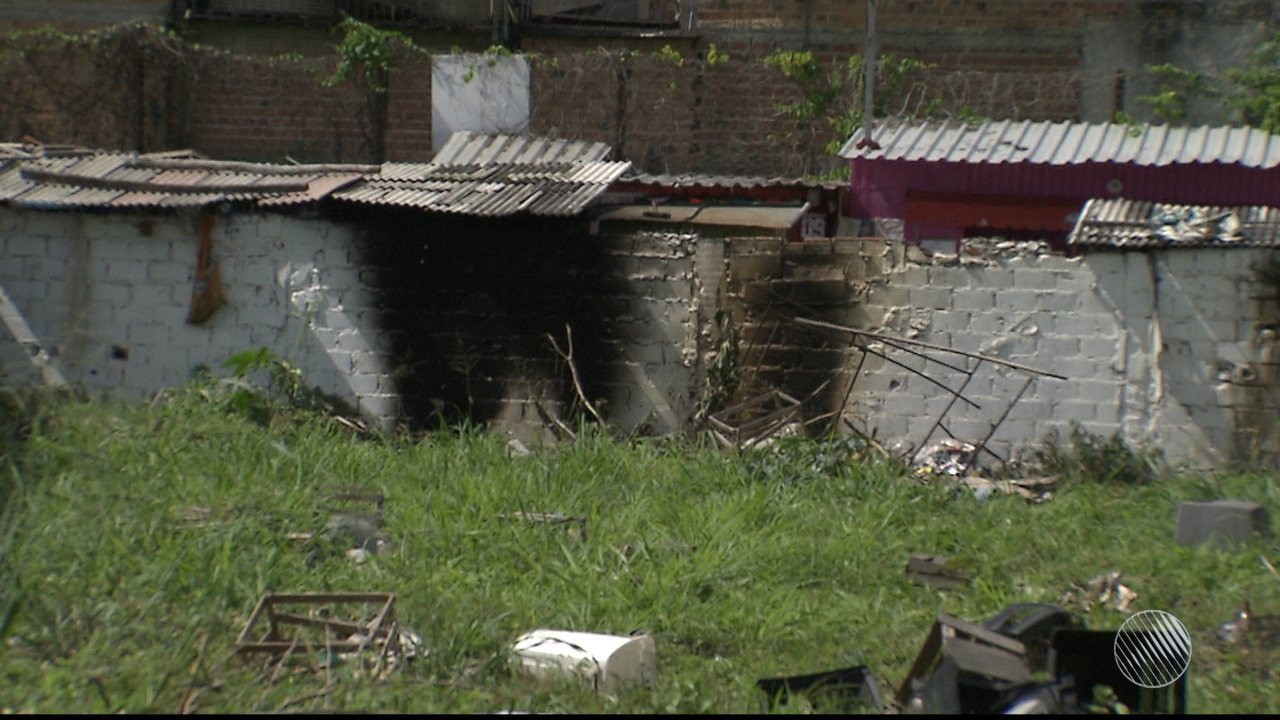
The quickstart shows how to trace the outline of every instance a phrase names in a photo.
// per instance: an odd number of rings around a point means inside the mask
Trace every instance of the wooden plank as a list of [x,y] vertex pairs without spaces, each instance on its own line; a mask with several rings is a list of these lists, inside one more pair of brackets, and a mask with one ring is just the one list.
[[[0,318],[17,341],[20,347],[40,372],[46,384],[53,387],[67,387],[66,381],[34,334],[18,309],[10,299],[4,289],[0,285]],[[35,348],[36,352],[32,353],[30,348]]]

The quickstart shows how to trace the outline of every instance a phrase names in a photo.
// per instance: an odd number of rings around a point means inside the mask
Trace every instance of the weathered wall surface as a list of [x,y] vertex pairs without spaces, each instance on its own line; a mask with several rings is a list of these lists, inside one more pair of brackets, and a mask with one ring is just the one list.
[[[1165,449],[1171,459],[1207,464],[1274,460],[1278,401],[1274,354],[1277,314],[1268,284],[1269,251],[1213,248],[1094,254],[1071,259],[1055,255],[1015,254],[947,263],[906,261],[902,245],[840,239],[805,243],[803,251],[758,242],[730,245],[730,287],[743,290],[734,300],[750,316],[763,305],[749,296],[751,284],[783,291],[808,263],[839,271],[827,277],[842,287],[847,304],[831,302],[837,291],[829,286],[826,301],[804,302],[791,313],[1011,360],[1066,376],[1067,380],[1036,378],[991,437],[991,449],[1005,458],[1056,430],[1066,435],[1073,420],[1099,435],[1120,432],[1129,442],[1151,442]],[[891,362],[919,370],[956,390],[965,379],[960,357],[937,356],[960,367],[952,370],[882,345],[871,346],[893,361],[871,356],[863,364],[846,414],[855,426],[888,442],[916,448],[947,437],[941,430],[924,437],[952,398],[945,390]],[[838,409],[860,355],[847,337],[788,325],[745,361],[766,360],[762,373],[775,386],[801,392],[825,372],[841,390],[814,404],[809,416]],[[1027,375],[983,362],[963,391],[979,408],[958,401],[944,422],[954,435],[972,442],[984,439],[1018,393]],[[787,358],[806,358],[820,368],[788,363]]]
[[[589,236],[581,224],[558,222],[519,223],[398,216],[339,220],[270,213],[217,215],[211,241],[226,302],[204,325],[186,325],[197,253],[197,214],[68,214],[3,208],[0,218],[0,282],[69,381],[93,391],[113,391],[134,399],[186,381],[197,364],[217,370],[230,355],[264,345],[300,368],[306,383],[343,399],[384,426],[399,420],[420,428],[442,418],[492,424],[529,440],[547,431],[547,415],[573,425],[581,411],[570,370],[550,344],[549,333],[567,353],[566,323],[573,329],[573,354],[584,392],[610,422],[624,431],[664,433],[685,429],[699,395],[699,355],[710,341],[701,331],[713,320],[716,285],[724,261],[713,243],[699,249],[689,234],[640,231]],[[31,367],[7,331],[0,335],[0,376],[21,383],[34,381]]]
[[569,353],[566,325],[572,332],[572,352],[583,394],[609,422],[622,431],[665,433],[685,429],[696,399],[701,317],[699,267],[719,273],[718,260],[702,256],[690,235],[646,230],[589,235],[582,221],[538,218],[487,219],[380,213],[359,219],[370,278],[396,367],[407,420],[415,427],[462,419],[501,426],[528,440],[552,431],[551,417],[575,427],[578,417],[591,418],[582,406],[570,367],[551,343]]
[[[300,368],[308,384],[342,398],[384,425],[400,415],[386,355],[378,351],[378,329],[368,290],[359,283],[359,258],[353,255],[350,228],[324,221],[274,214],[218,215],[212,234],[213,254],[218,263],[226,305],[200,326],[186,324],[197,252],[196,214],[112,215],[0,209],[0,282],[69,381],[93,391],[112,391],[141,399],[161,387],[183,384],[198,364],[217,370],[230,355],[264,345]],[[14,344],[7,332],[2,343]]]

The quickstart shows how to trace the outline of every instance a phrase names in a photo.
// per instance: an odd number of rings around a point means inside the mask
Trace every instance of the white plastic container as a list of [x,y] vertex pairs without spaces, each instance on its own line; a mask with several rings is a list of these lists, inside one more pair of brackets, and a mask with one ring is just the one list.
[[540,629],[520,636],[514,645],[511,660],[516,669],[536,677],[575,675],[601,693],[614,693],[624,687],[640,684],[651,685],[656,681],[657,674],[655,642],[651,636],[617,636],[580,632]]

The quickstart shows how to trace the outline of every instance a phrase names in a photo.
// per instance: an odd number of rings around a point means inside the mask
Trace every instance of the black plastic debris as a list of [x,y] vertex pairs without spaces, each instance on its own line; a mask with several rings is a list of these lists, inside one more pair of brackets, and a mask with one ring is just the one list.
[[820,695],[829,699],[835,707],[843,709],[856,707],[867,708],[880,712],[885,708],[878,685],[868,667],[860,665],[836,670],[789,677],[759,679],[755,685],[766,695],[766,711],[788,703],[793,694],[803,694],[813,699]]
[[1079,698],[1092,698],[1096,688],[1109,688],[1120,702],[1131,712],[1138,713],[1186,714],[1186,673],[1169,685],[1155,689],[1139,686],[1124,676],[1114,659],[1114,650],[1117,632],[1113,631],[1095,631],[1075,629],[1060,629],[1052,635],[1052,668],[1056,677],[1068,676],[1073,677]]

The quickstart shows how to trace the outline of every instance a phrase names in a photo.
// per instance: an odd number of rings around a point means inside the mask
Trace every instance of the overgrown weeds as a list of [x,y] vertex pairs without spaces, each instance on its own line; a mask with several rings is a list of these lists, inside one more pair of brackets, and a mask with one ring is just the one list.
[[[397,444],[359,442],[323,415],[291,408],[288,422],[261,423],[199,394],[210,386],[199,383],[142,406],[55,403],[29,427],[16,462],[22,481],[0,553],[0,709],[48,712],[320,710],[407,712],[755,712],[760,708],[755,679],[846,667],[855,653],[887,684],[903,678],[938,610],[981,621],[1011,602],[1055,602],[1068,587],[1117,568],[1139,596],[1134,608],[1171,611],[1189,627],[1198,652],[1189,676],[1191,708],[1249,712],[1275,707],[1275,689],[1256,679],[1232,677],[1231,657],[1199,652],[1247,594],[1257,614],[1276,613],[1273,578],[1258,567],[1257,554],[1280,557],[1280,546],[1255,543],[1234,556],[1172,546],[1174,501],[1196,489],[1168,483],[1080,483],[1040,505],[1007,498],[978,503],[941,487],[917,485],[893,462],[877,461],[854,440],[786,441],[738,456],[680,442],[649,439],[620,442],[590,427],[557,451],[510,458],[502,437],[473,431],[438,433]],[[256,601],[267,592],[395,591],[397,617],[423,636],[421,658],[377,684],[342,665],[271,681],[233,656],[234,642]],[[517,635],[541,627],[612,633],[651,632],[658,642],[658,684],[609,699],[577,685],[533,682],[508,669],[506,651]],[[335,552],[311,561],[289,534],[316,530],[318,498],[331,485],[368,486],[386,497],[383,527],[390,544],[360,565]],[[945,594],[911,585],[902,575],[908,555],[939,553],[975,576],[971,586]],[[519,511],[585,517],[588,533],[575,539],[558,527],[503,519]],[[1276,483],[1224,480],[1222,489],[1280,512]],[[1124,616],[1102,607],[1086,618],[1092,628],[1117,628]]]
[[1034,460],[1045,473],[1058,476],[1065,483],[1096,483],[1140,486],[1152,483],[1171,472],[1158,448],[1147,446],[1132,447],[1117,432],[1109,438],[1086,431],[1079,422],[1073,422],[1065,444],[1056,429],[1047,435],[1040,448],[1033,453]]

